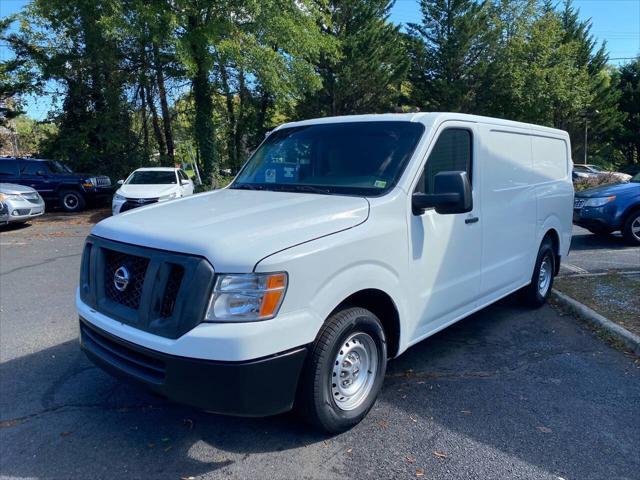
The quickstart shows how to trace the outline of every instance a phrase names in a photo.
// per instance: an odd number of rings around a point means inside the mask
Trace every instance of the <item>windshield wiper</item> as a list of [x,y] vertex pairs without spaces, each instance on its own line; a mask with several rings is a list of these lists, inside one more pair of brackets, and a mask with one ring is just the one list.
[[311,185],[297,185],[293,184],[291,185],[279,185],[280,188],[285,191],[314,193],[327,195],[332,193],[329,189],[315,186]]
[[263,185],[257,184],[244,183],[240,183],[238,184],[234,184],[229,188],[234,189],[257,190],[263,190],[265,189]]

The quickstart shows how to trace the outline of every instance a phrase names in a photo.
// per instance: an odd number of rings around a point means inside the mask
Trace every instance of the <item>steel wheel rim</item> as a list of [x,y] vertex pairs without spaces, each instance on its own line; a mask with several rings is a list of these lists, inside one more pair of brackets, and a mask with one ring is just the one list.
[[359,407],[367,398],[372,389],[376,378],[378,367],[378,352],[376,344],[371,335],[361,332],[350,335],[340,348],[334,360],[332,374],[329,380],[333,399],[338,408],[345,411],[353,410]]
[[73,194],[67,194],[66,196],[65,194],[63,201],[64,205],[68,208],[74,208],[78,205],[78,201],[75,195]]
[[631,227],[631,231],[635,238],[636,237],[639,241],[640,239],[640,216],[639,216],[632,222]]
[[552,272],[551,262],[550,258],[547,254],[542,261],[539,269],[538,288],[539,294],[543,297],[545,297],[548,291],[551,282]]

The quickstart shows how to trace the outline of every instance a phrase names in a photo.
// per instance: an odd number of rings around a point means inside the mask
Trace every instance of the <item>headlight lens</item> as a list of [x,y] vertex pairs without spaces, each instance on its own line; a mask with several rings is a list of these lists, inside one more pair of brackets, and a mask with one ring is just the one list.
[[116,193],[113,197],[113,201],[119,202],[122,201],[126,201],[126,197],[125,197],[122,195]]
[[584,206],[595,207],[599,207],[611,202],[615,200],[617,196],[613,195],[615,196],[604,197],[600,197],[592,198],[587,199]]
[[0,193],[0,200],[20,200],[22,199],[21,195],[17,194],[6,194]]
[[166,201],[172,199],[176,198],[178,194],[176,193],[178,192],[173,192],[173,193],[159,197],[158,200],[158,202]]
[[217,276],[214,291],[210,300],[205,320],[215,322],[245,322],[271,319],[276,316],[284,298],[288,283],[288,277],[285,272],[277,273],[235,274],[221,275]]

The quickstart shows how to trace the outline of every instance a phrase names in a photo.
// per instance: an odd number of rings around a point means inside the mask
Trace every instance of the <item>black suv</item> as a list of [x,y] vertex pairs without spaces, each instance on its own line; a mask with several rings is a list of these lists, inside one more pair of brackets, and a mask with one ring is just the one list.
[[80,211],[89,203],[94,203],[110,198],[113,192],[110,177],[76,173],[59,161],[53,160],[33,159],[9,157],[0,157],[0,183],[11,183],[33,187],[48,202],[57,202],[66,212],[75,212]]

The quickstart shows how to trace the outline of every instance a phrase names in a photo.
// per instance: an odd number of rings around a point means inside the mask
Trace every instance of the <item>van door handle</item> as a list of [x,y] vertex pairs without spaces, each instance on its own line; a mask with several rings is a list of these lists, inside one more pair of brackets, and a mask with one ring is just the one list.
[[480,220],[479,219],[478,217],[469,217],[465,219],[465,224],[471,224],[476,223]]

